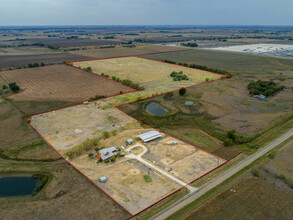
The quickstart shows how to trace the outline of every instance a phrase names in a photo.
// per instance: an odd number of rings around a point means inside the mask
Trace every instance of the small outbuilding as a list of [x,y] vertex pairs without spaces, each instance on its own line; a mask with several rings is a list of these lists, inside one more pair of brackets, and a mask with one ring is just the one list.
[[267,99],[264,95],[260,94],[261,95],[254,95],[253,97],[263,101],[267,100]]
[[123,146],[121,146],[121,149],[124,150],[126,148]]
[[133,144],[133,140],[132,139],[128,139],[126,140],[125,141],[126,145],[130,145]]
[[190,101],[185,101],[185,106],[190,106],[194,105],[194,102]]
[[156,139],[161,137],[163,136],[159,133],[161,132],[155,131],[151,131],[144,133],[140,135],[138,135],[136,136],[139,141],[140,139],[143,143],[147,143],[148,142]]
[[173,146],[179,144],[175,141],[173,141],[172,144]]
[[100,177],[99,179],[101,183],[105,183],[107,180],[108,179],[104,176]]

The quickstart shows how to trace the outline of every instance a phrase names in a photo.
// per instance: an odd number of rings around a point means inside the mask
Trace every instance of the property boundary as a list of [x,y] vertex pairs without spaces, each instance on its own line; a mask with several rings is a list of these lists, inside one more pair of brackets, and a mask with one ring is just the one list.
[[[71,163],[54,148],[43,136],[28,120],[30,118],[35,116],[57,111],[64,109],[86,104],[100,100],[102,100],[121,95],[138,91],[142,90],[119,81],[113,79],[109,77],[103,76],[101,75],[74,65],[74,63],[86,62],[91,61],[100,60],[115,59],[131,57],[139,58],[171,65],[179,66],[183,68],[197,69],[191,67],[168,63],[166,62],[155,60],[150,59],[137,56],[125,56],[123,57],[107,58],[87,60],[83,61],[67,62],[65,64],[72,67],[94,74],[98,76],[103,77],[121,84],[131,87],[136,90],[103,98],[96,100],[85,102],[70,106],[62,108],[33,115],[25,117],[24,120],[44,139],[46,143],[50,146],[67,162],[81,174],[85,177],[103,192],[119,205],[125,210],[132,216],[134,216],[142,212],[156,204],[171,195],[190,184],[206,175],[228,162],[229,161],[225,159],[200,148],[200,147],[196,146],[164,132],[158,129],[152,127],[136,119],[117,107],[124,105],[134,102],[162,95],[180,90],[181,88],[151,96],[117,105],[114,106],[115,108],[144,125],[165,134],[166,135],[174,138],[185,143],[193,146],[207,153],[217,157],[224,160],[224,162],[206,173],[195,179],[191,181],[185,185],[172,192],[166,196],[160,199],[156,202],[152,204],[138,212],[134,214],[130,212],[112,197],[95,183],[84,174]],[[223,79],[232,77],[231,75],[213,72],[205,70],[200,70],[202,71],[209,72],[215,74],[222,75],[222,77],[212,80],[207,81],[182,88],[188,88],[204,84]]]

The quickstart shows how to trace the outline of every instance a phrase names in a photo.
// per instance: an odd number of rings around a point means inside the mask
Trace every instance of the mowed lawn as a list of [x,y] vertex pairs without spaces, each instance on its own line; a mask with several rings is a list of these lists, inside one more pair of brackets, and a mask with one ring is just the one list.
[[100,74],[102,73],[118,77],[123,80],[124,79],[128,79],[136,83],[143,85],[147,83],[163,80],[168,80],[170,83],[173,82],[173,78],[169,74],[174,71],[178,72],[181,71],[190,78],[189,79],[188,82],[192,83],[196,83],[204,81],[208,78],[209,79],[215,79],[220,78],[220,75],[211,73],[209,72],[170,64],[146,59],[137,57],[126,57],[122,58],[106,59],[89,61],[79,62],[74,62],[73,65],[83,68],[91,67],[94,72]]

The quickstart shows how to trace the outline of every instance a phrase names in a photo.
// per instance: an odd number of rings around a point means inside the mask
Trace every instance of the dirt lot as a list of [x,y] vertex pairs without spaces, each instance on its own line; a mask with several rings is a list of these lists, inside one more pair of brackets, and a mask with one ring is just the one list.
[[[225,162],[225,160],[219,158],[183,142],[171,137],[167,137],[163,139],[153,142],[146,144],[146,145],[149,150],[143,157],[150,161],[154,161],[159,166],[164,169],[169,170],[171,169],[174,174],[177,178],[181,179],[187,183],[192,181],[216,167]],[[172,141],[176,141],[178,144],[172,146]]]
[[[84,155],[72,161],[73,165],[79,169],[112,197],[129,211],[134,214],[154,203],[160,199],[174,191],[180,187],[178,184],[155,172],[151,169],[145,166],[139,162],[134,160],[128,160],[125,158],[117,158],[115,162],[108,164],[102,163],[96,164],[95,160],[89,159],[87,155]],[[106,176],[108,179],[106,183],[101,183],[98,181],[101,176]],[[144,179],[145,174],[151,177],[151,181],[147,183]]]
[[[103,132],[107,130],[110,134],[114,129],[119,131],[125,127],[130,126],[140,129],[141,128],[139,123],[125,114],[116,109],[102,109],[103,100],[95,104],[93,103],[73,107],[33,117],[31,123],[46,139],[53,146],[60,152],[62,152],[70,149],[74,146],[79,144],[89,138],[101,137]],[[124,139],[122,141],[123,144]]]
[[19,101],[42,101],[46,100],[72,101],[84,101],[97,95],[102,95],[109,96],[118,94],[120,91],[124,92],[135,91],[132,88],[96,75],[65,65],[53,65],[42,67],[29,69],[25,69],[1,72],[0,74],[7,83],[16,82],[24,91],[9,97],[14,100]]
[[24,68],[22,67],[26,66],[31,63],[38,63],[51,64],[62,63],[65,61],[74,61],[87,60],[91,59],[90,57],[78,55],[67,53],[47,53],[49,54],[28,55],[0,55],[0,69],[3,70],[7,70],[10,68],[15,68],[19,67]]

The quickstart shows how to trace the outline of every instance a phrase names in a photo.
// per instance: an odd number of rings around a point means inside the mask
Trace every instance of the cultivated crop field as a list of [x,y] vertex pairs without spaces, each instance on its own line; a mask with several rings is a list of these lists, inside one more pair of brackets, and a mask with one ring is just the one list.
[[11,96],[12,99],[18,101],[27,101],[31,100],[38,101],[53,100],[58,101],[84,101],[97,95],[110,96],[119,94],[121,90],[124,94],[126,92],[135,91],[132,88],[97,75],[64,65],[51,65],[53,66],[48,66],[30,69],[25,69],[1,72],[0,74],[7,83],[15,82],[25,91]]

